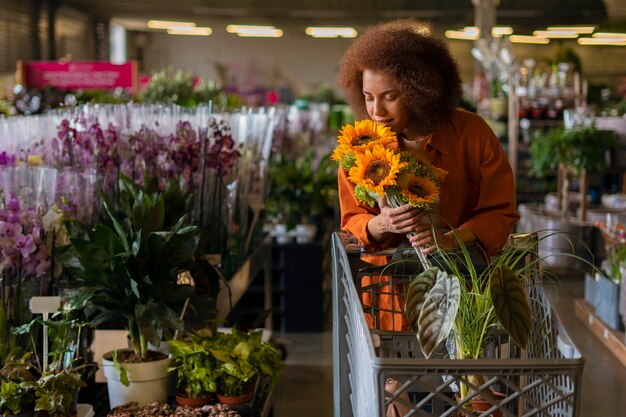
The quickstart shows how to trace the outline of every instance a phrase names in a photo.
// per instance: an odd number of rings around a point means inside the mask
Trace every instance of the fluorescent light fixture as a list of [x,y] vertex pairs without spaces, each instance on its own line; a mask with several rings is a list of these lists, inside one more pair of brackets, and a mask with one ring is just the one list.
[[281,29],[271,28],[255,28],[253,29],[241,29],[237,31],[237,35],[241,37],[269,37],[278,38],[283,36],[283,32]]
[[584,38],[580,38],[577,40],[578,44],[585,46],[599,45],[610,46],[626,46],[626,39],[621,39],[609,37],[608,38],[592,37],[586,37]]
[[513,43],[539,44],[547,44],[551,41],[547,38],[534,36],[520,35],[511,35],[510,37],[509,35],[509,40]]
[[549,38],[570,39],[574,39],[578,38],[579,34],[578,32],[569,30],[537,30],[533,32],[534,36],[538,37]]
[[147,23],[147,27],[153,29],[169,29],[173,27],[188,27],[192,28],[196,26],[196,24],[192,22],[167,21],[156,20],[149,20]]
[[194,28],[182,29],[167,29],[167,33],[171,35],[178,35],[199,36],[210,36],[212,33],[212,29],[209,27],[192,27]]
[[492,30],[492,36],[495,37],[499,37],[511,35],[513,31],[512,27],[493,27]]
[[571,31],[575,32],[579,34],[591,34],[595,31],[595,26],[551,26],[546,29],[549,31]]
[[356,37],[358,33],[354,28],[350,27],[308,27],[305,29],[305,33],[310,36],[317,38],[335,38],[339,37],[346,38],[352,38]]
[[478,28],[472,27],[466,27],[463,31],[455,30],[449,30],[445,31],[445,36],[450,39],[465,40],[477,40],[479,37],[479,32]]
[[603,32],[599,32],[592,35],[593,38],[604,38],[623,39],[621,40],[626,39],[626,33],[615,33]]
[[480,30],[478,27],[474,26],[467,26],[462,30],[469,36],[475,36],[478,38],[480,35]]
[[258,30],[271,29],[275,29],[275,27],[274,26],[254,25],[228,25],[226,28],[227,32],[232,33],[236,33],[242,30],[246,31],[247,30],[253,30],[260,29]]

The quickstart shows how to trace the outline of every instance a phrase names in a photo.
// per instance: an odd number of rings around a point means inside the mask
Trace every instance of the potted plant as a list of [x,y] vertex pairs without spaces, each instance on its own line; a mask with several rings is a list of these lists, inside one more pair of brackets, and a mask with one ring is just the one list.
[[283,233],[296,228],[296,233],[302,243],[313,241],[317,231],[317,225],[309,217],[314,219],[326,216],[329,209],[333,207],[336,196],[336,166],[327,155],[317,155],[311,150],[302,155],[295,157],[285,154],[279,154],[271,160],[271,180],[268,202],[268,212],[287,224]]
[[[495,260],[481,265],[477,263],[460,240],[461,253],[440,251],[435,263],[439,265],[418,274],[409,285],[406,298],[405,314],[412,327],[417,333],[418,342],[424,355],[428,358],[439,344],[450,336],[453,340],[448,349],[451,357],[458,359],[476,359],[484,357],[488,345],[499,332],[506,332],[517,346],[524,349],[528,341],[531,327],[531,313],[523,281],[528,268],[536,268],[536,264],[524,265],[522,261],[531,249],[529,242],[524,242],[523,249],[508,247]],[[488,389],[476,393],[465,385],[460,386],[459,400],[476,411],[481,401],[486,401],[489,410],[497,400],[499,394]],[[471,386],[480,387],[485,383],[483,375],[475,375],[468,378]]]
[[[86,302],[86,297],[77,297],[71,293],[64,295],[62,307],[49,318],[36,317],[31,322],[13,329],[13,333],[31,337],[33,355],[27,353],[21,358],[7,361],[0,371],[0,380],[2,380],[2,395],[0,399],[0,411],[3,415],[40,412],[44,412],[53,417],[76,415],[78,390],[86,385],[82,378],[81,370],[87,365],[80,364],[79,347],[82,329],[92,324],[82,320],[78,317]],[[35,335],[42,325],[46,331],[46,337],[50,339],[50,349],[47,353],[47,358],[42,358],[36,353],[38,350],[35,345]]]
[[216,390],[216,381],[218,366],[210,351],[210,341],[195,334],[184,340],[173,340],[169,341],[169,350],[173,366],[171,369],[176,371],[177,375],[177,379],[176,402],[180,405],[186,405],[195,406],[207,404],[212,400],[213,394]]
[[560,127],[550,131],[546,134],[538,133],[534,136],[530,147],[531,163],[530,175],[542,177],[558,170],[559,177],[559,185],[558,194],[560,201],[561,218],[567,222],[569,205],[568,194],[571,175],[579,176],[581,203],[579,214],[579,220],[584,221],[586,217],[587,173],[600,172],[607,168],[607,152],[616,148],[617,144],[615,132],[596,129],[594,125],[569,128]]
[[184,214],[170,227],[165,226],[165,202],[162,192],[152,196],[141,187],[124,186],[132,197],[132,207],[126,219],[119,218],[114,214],[112,202],[103,195],[103,208],[107,223],[98,223],[93,230],[82,227],[72,227],[71,245],[65,255],[65,264],[71,276],[69,284],[90,296],[90,304],[93,310],[89,318],[97,325],[113,320],[123,321],[130,338],[132,349],[118,349],[103,356],[104,373],[107,378],[111,408],[130,401],[137,401],[141,404],[167,399],[167,370],[170,362],[166,355],[148,349],[148,344],[159,346],[162,340],[172,338],[173,332],[183,329],[183,321],[174,309],[190,297],[194,290],[189,284],[178,285],[178,276],[180,272],[190,269],[195,260],[194,253],[198,244],[199,232],[197,227],[187,225],[188,215]]
[[0,414],[4,416],[14,415],[24,417],[31,416],[34,414],[36,398],[35,391],[35,384],[36,378],[31,360],[28,353],[21,358],[7,361],[0,370]]
[[252,398],[254,390],[257,385],[269,391],[274,387],[284,366],[277,350],[272,346],[262,340],[262,331],[243,332],[235,328],[229,333],[218,333],[215,337],[210,350],[217,363],[218,369],[216,384],[217,397],[221,403],[230,404],[248,403]]

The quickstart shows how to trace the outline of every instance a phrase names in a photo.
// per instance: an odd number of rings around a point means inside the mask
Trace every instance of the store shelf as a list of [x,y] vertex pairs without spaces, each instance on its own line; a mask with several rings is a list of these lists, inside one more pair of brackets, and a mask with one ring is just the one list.
[[[271,299],[273,331],[280,333],[322,331],[323,323],[323,262],[324,246],[319,242],[301,244],[297,243],[279,244],[273,243],[270,253],[271,265]],[[265,293],[263,281],[260,276],[253,281],[233,311],[230,320],[236,323],[250,323],[260,314],[264,311],[262,297]]]
[[626,342],[624,332],[616,331],[610,328],[601,321],[597,316],[593,307],[582,299],[577,299],[575,302],[575,311],[576,315],[620,362],[626,367]]

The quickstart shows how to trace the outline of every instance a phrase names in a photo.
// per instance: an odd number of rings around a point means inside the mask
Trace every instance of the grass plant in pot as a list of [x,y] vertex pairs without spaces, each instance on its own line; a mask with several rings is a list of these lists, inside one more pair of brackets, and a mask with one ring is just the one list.
[[111,408],[134,400],[142,404],[166,400],[169,359],[165,354],[149,350],[147,345],[159,346],[163,340],[172,338],[174,332],[183,328],[183,322],[174,309],[190,297],[194,290],[191,285],[178,285],[178,273],[191,268],[199,238],[198,227],[188,225],[188,215],[184,214],[173,222],[172,226],[166,225],[166,204],[162,193],[152,194],[122,178],[122,192],[131,199],[130,211],[125,218],[118,218],[109,199],[103,196],[103,208],[106,220],[91,229],[70,224],[72,232],[71,244],[66,253],[64,263],[71,275],[68,284],[89,295],[92,312],[89,317],[96,325],[115,320],[123,322],[130,338],[132,349],[118,349],[103,356],[104,373],[107,379]]
[[[536,263],[525,267],[523,260],[530,249],[505,249],[501,255],[491,262],[475,265],[472,256],[461,242],[461,252],[440,252],[434,263],[439,265],[418,274],[409,284],[406,300],[405,313],[411,326],[415,330],[422,353],[428,358],[442,341],[451,338],[450,343],[446,343],[451,359],[482,359],[490,342],[499,334],[506,333],[519,348],[524,349],[529,339],[532,318],[528,300],[524,287],[524,280],[529,268],[537,268]],[[483,375],[472,375],[459,387],[458,400],[468,411],[486,411],[497,406],[501,394],[488,385]],[[491,410],[492,415],[496,417],[501,415],[499,410]]]

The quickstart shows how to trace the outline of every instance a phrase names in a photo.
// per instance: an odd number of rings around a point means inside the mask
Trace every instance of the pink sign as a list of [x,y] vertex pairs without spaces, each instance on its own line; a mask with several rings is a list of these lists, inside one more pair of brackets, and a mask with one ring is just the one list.
[[22,83],[31,88],[40,88],[51,86],[61,89],[100,89],[109,90],[117,88],[122,88],[136,91],[136,63],[114,64],[106,62],[79,62],[59,63],[55,61],[30,61],[21,63]]

